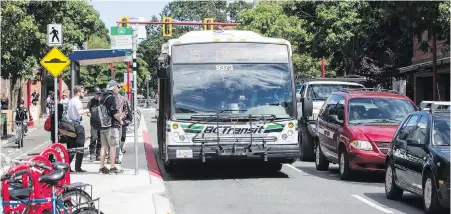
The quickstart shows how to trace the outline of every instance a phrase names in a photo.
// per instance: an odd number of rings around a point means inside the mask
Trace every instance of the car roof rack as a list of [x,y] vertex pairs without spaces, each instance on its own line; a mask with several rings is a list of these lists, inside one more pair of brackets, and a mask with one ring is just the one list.
[[368,80],[366,77],[355,75],[346,75],[348,76],[344,76],[333,78],[302,78],[296,77],[296,83],[303,83],[313,81],[335,81],[348,82],[359,83],[364,82]]
[[398,94],[400,93],[394,90],[385,89],[377,88],[343,88],[339,90],[342,92],[346,92],[347,93],[357,91],[358,93],[358,91],[375,92],[386,92]]
[[[438,113],[441,111],[448,111],[448,113],[451,109],[451,102],[435,101],[422,101],[420,104],[420,110],[425,111],[429,111],[434,113]],[[445,113],[447,112],[442,112]]]
[[451,112],[451,110],[447,109],[434,109],[436,110],[431,110],[431,113],[434,114],[441,114],[439,113],[446,114],[450,114]]

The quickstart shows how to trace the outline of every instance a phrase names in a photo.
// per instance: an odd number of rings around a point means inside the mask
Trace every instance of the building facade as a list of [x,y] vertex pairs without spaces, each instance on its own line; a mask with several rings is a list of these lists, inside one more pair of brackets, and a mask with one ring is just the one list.
[[415,36],[414,38],[413,45],[413,50],[412,65],[398,69],[400,77],[401,77],[410,81],[407,85],[413,93],[410,98],[416,103],[418,104],[422,101],[429,101],[433,100],[433,88],[436,87],[437,93],[436,99],[442,101],[450,101],[450,56],[449,49],[445,51],[445,40],[437,40],[437,56],[436,60],[437,68],[436,85],[433,86],[432,57],[432,40],[430,35],[426,31],[422,35],[423,41],[428,41],[429,46],[428,50],[424,51],[420,49],[420,44]]

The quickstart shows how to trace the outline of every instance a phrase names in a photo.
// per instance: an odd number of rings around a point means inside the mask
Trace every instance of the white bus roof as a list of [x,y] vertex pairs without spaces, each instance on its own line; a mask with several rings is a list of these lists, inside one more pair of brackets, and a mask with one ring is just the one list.
[[167,46],[161,48],[166,50],[169,56],[171,53],[171,47],[174,45],[201,43],[228,42],[234,42],[257,43],[282,44],[288,45],[289,51],[289,55],[291,58],[292,54],[291,46],[290,42],[284,39],[276,38],[271,38],[262,36],[252,31],[230,30],[217,30],[213,31],[191,31],[182,35],[176,39],[171,39],[167,42]]

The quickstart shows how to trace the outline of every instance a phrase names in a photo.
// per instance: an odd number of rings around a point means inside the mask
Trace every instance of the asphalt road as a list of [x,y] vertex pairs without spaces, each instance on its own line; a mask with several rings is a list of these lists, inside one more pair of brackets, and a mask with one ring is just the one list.
[[[222,213],[247,214],[252,213],[267,214],[296,214],[303,213],[314,214],[318,213],[331,214],[372,214],[395,213],[418,214],[423,213],[421,198],[405,192],[402,201],[393,201],[386,199],[384,190],[383,175],[365,174],[359,176],[353,181],[341,181],[338,176],[338,165],[331,165],[331,171],[317,172],[314,163],[297,161],[291,165],[284,165],[280,172],[266,172],[259,167],[252,165],[223,163],[212,165],[187,165],[180,168],[180,173],[174,174],[168,174],[164,169],[158,153],[156,153],[170,199],[177,214],[201,214]],[[154,151],[158,151],[156,128],[156,121],[153,117],[154,113],[147,110],[142,110],[146,123],[151,135]]]

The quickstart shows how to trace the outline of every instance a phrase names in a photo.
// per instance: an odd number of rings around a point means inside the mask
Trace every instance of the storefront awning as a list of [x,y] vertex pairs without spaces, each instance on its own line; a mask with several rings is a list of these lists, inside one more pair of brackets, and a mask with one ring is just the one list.
[[88,65],[108,63],[121,62],[130,62],[132,59],[131,53],[133,52],[129,49],[95,49],[91,50],[79,50],[73,51],[69,56],[70,61],[77,61],[81,65]]
[[[398,68],[398,69],[400,73],[401,74],[414,71],[420,70],[423,68],[428,68],[432,67],[432,61],[428,61],[423,63],[412,65],[405,67]],[[450,57],[444,57],[446,58],[437,59],[437,67],[438,65],[449,64],[450,62]]]

